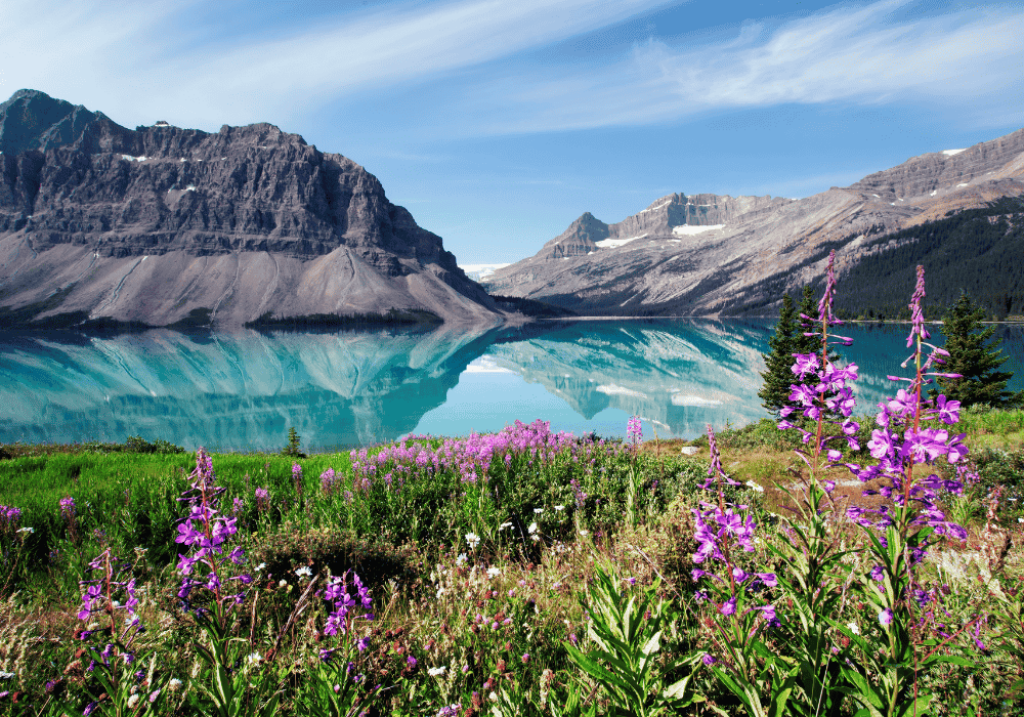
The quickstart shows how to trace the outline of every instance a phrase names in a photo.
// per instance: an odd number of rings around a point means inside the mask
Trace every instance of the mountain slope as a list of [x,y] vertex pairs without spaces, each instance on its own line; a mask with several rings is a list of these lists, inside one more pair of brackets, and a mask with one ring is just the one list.
[[223,128],[215,134],[165,125],[125,129],[101,114],[25,89],[0,106],[0,307],[34,319],[108,319],[162,326],[203,315],[218,326],[237,326],[263,316],[292,317],[320,314],[382,314],[390,310],[430,312],[446,320],[463,322],[496,321],[500,316],[491,298],[464,274],[437,236],[419,227],[409,212],[389,202],[377,178],[342,155],[324,153],[270,124]]
[[[655,201],[645,210],[611,226],[586,213],[532,257],[495,272],[485,283],[491,293],[530,298],[597,315],[697,315],[771,313],[783,293],[820,279],[829,250],[837,249],[841,274],[888,246],[879,238],[966,210],[982,208],[999,199],[1024,195],[1024,134],[1024,130],[962,150],[949,150],[915,157],[900,166],[870,175],[848,188],[837,188],[800,200],[760,197],[673,194]],[[905,235],[892,242],[912,241]]]

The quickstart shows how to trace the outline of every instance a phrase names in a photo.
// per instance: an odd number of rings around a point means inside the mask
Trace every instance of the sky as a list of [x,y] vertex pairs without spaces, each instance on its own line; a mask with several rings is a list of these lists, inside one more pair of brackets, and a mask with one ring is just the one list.
[[585,211],[614,224],[671,192],[803,197],[844,185],[920,154],[968,146],[1024,128],[1024,2],[877,1],[871,2],[664,0],[151,0],[145,2],[4,0],[0,4],[0,100],[25,87],[102,112],[128,128],[164,120],[178,126],[216,132],[223,124],[272,123],[327,152],[343,153],[379,178],[390,200],[409,209],[420,225],[440,236],[462,265],[513,262],[531,255]]

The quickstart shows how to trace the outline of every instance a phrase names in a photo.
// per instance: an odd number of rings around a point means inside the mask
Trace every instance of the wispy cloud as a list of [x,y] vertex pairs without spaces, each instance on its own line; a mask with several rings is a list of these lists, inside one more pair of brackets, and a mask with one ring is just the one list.
[[354,90],[391,85],[472,66],[607,26],[664,4],[666,0],[470,0],[424,3],[409,1],[336,17],[313,28],[284,30],[279,38],[232,36],[230,11],[221,17],[227,42],[197,44],[186,29],[194,4],[144,3],[90,3],[88,11],[44,0],[8,0],[0,14],[4,35],[0,50],[0,67],[8,83],[15,80],[57,95],[78,95],[87,87],[93,105],[111,113],[122,110],[144,117],[178,107],[194,123],[253,121],[291,115],[306,103],[328,103]]
[[630,55],[602,68],[576,66],[523,71],[521,75],[477,92],[488,94],[483,100],[503,107],[503,119],[489,123],[487,130],[494,133],[569,129],[669,121],[709,111],[791,103],[812,104],[835,102],[878,104],[911,99],[946,102],[973,99],[1013,104],[1017,109],[1024,82],[1020,69],[1024,64],[1024,10],[1019,6],[977,7],[907,20],[907,2],[887,0],[863,6],[844,6],[770,28],[762,24],[747,24],[730,40],[713,45],[696,45],[689,36],[672,41],[654,40],[634,48]]

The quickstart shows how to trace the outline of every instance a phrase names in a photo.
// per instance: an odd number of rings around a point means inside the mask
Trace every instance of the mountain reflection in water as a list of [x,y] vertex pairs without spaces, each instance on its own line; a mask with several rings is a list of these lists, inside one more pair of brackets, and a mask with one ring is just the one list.
[[[447,329],[430,332],[377,331],[329,333],[257,332],[183,334],[165,330],[91,338],[69,333],[0,333],[0,443],[37,442],[123,441],[128,435],[167,440],[190,449],[203,445],[212,450],[280,450],[291,425],[297,429],[307,450],[324,450],[390,441],[412,432],[451,435],[497,430],[515,420],[551,420],[553,429],[623,438],[628,415],[643,416],[645,437],[691,437],[703,432],[705,423],[741,425],[767,416],[757,398],[771,321],[587,321],[475,332]],[[854,347],[838,347],[843,358],[859,364],[858,413],[867,413],[894,388],[885,375],[909,373],[898,366],[905,356],[906,327],[871,328],[853,325],[842,330],[855,339]],[[1021,387],[1021,329],[1002,328],[1010,361],[1003,369],[1017,372],[1013,388]]]

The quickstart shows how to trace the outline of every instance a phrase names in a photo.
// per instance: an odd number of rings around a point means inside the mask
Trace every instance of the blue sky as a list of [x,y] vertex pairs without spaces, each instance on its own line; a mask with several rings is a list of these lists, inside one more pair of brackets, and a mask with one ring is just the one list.
[[669,192],[808,196],[930,151],[963,147],[1024,128],[1024,2],[723,2],[719,0],[362,0],[75,2],[4,0],[0,8],[0,97],[28,87],[103,112],[127,127],[163,120],[204,130],[265,121],[302,136],[322,150],[347,155],[380,178],[391,201],[409,208],[420,225],[440,235],[462,264],[515,261],[531,254],[586,210],[607,222],[619,221]]

